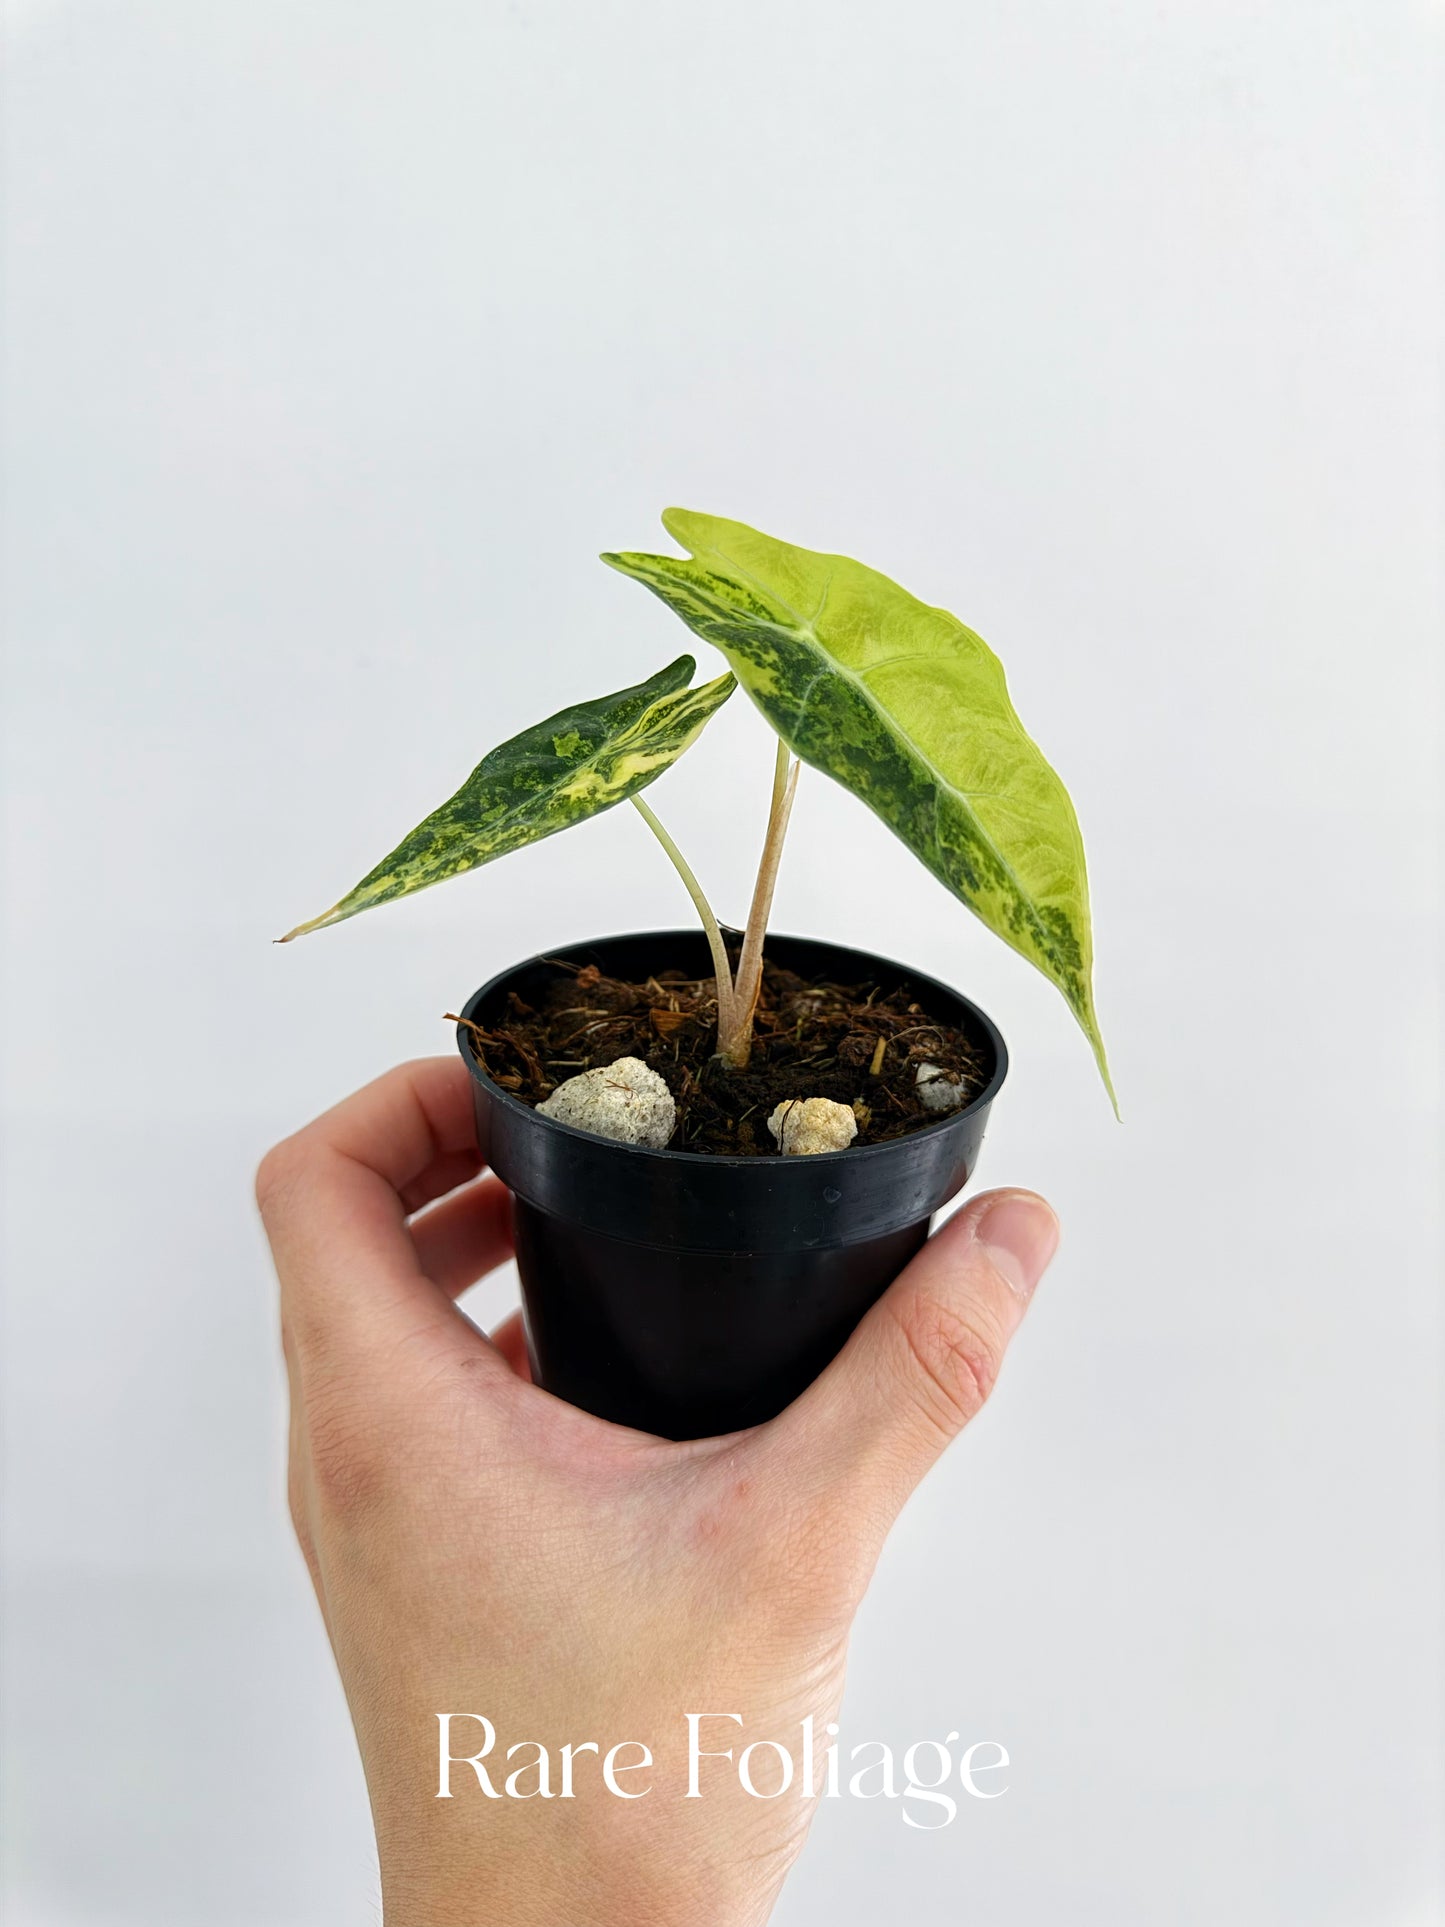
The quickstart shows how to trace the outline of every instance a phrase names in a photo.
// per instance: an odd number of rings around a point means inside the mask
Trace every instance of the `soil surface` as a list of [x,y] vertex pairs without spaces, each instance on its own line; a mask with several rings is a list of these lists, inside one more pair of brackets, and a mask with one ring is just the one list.
[[614,981],[589,965],[558,979],[536,1009],[511,992],[508,1013],[490,1029],[471,1026],[477,1053],[492,1080],[527,1103],[540,1103],[565,1079],[629,1056],[640,1058],[665,1079],[677,1104],[677,1126],[668,1148],[703,1154],[780,1155],[766,1123],[779,1101],[826,1097],[853,1106],[858,1122],[857,1146],[881,1143],[938,1120],[917,1097],[916,1069],[927,1062],[963,1079],[969,1100],[981,1091],[991,1068],[988,1047],[964,1031],[928,1017],[903,989],[808,980],[765,961],[750,1064],[745,1070],[730,1069],[715,1058],[716,1000],[713,979],[696,981],[670,970],[641,983]]

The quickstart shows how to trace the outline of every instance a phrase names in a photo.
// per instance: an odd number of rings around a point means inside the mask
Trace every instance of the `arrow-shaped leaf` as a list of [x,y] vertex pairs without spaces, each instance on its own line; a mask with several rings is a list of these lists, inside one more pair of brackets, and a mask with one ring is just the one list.
[[688,687],[696,665],[686,654],[644,682],[617,693],[565,709],[492,750],[448,801],[430,815],[330,910],[289,932],[284,942],[480,866],[620,803],[655,780],[686,750],[737,685],[731,673],[696,688]]
[[948,612],[923,604],[889,578],[848,558],[789,546],[737,522],[674,509],[662,521],[690,558],[628,553],[602,559],[648,586],[699,635],[719,648],[776,733],[802,759],[826,772],[865,801],[956,896],[1058,986],[1088,1036],[1112,1101],[1113,1092],[1091,996],[1092,946],[1084,849],[1067,789],[1024,730],[1008,696],[1002,664],[983,641]]

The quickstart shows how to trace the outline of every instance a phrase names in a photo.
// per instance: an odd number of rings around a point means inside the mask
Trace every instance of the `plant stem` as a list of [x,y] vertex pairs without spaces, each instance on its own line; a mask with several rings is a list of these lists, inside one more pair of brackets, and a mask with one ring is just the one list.
[[701,919],[710,949],[716,980],[719,1037],[730,1035],[735,1027],[735,989],[731,968],[717,919],[694,873],[677,846],[653,811],[637,794],[630,799],[667,854],[684,884]]
[[719,1053],[732,1068],[745,1068],[750,1058],[754,1014],[761,985],[763,945],[801,763],[790,760],[790,751],[780,738],[777,749],[771,806],[766,834],[744,936],[735,982],[731,1024],[719,1028]]

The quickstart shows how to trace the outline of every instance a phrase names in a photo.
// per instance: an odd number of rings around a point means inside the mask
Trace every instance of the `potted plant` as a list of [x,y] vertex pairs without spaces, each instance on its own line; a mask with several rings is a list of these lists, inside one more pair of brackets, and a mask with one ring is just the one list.
[[[567,708],[491,750],[460,788],[327,912],[292,931],[284,942],[464,872],[630,800],[676,867],[699,916],[697,929],[604,936],[513,965],[474,993],[457,1021],[485,1157],[510,1190],[532,1371],[540,1384],[602,1416],[671,1437],[704,1436],[757,1422],[780,1410],[832,1357],[858,1319],[925,1239],[932,1214],[973,1174],[989,1108],[1007,1070],[1005,1043],[988,1017],[958,992],[883,957],[766,930],[800,765],[819,768],[867,803],[953,895],[1058,986],[1087,1036],[1113,1100],[1091,989],[1092,948],[1083,844],[1069,794],[1018,721],[998,658],[972,630],[856,561],[787,545],[736,522],[670,509],[662,520],[686,555],[606,554],[602,560],[648,587],[728,660],[728,673],[696,686],[690,655],[631,688]],[[741,933],[722,927],[690,867],[641,793],[675,763],[740,684],[779,740],[770,809],[752,902]]]

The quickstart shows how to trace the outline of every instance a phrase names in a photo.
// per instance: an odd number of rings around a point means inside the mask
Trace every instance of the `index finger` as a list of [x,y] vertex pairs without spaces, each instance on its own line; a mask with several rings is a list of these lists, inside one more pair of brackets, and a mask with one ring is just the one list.
[[413,1211],[430,1199],[417,1192],[431,1173],[463,1162],[468,1166],[454,1182],[459,1183],[481,1170],[469,1073],[457,1056],[417,1059],[386,1073],[319,1116],[292,1140],[316,1138],[384,1179]]
[[257,1197],[276,1261],[289,1323],[298,1348],[335,1350],[339,1345],[373,1346],[425,1335],[470,1350],[488,1346],[424,1272],[405,1223],[409,1212],[480,1170],[468,1072],[456,1058],[436,1058],[400,1066],[340,1103],[266,1154],[257,1176]]

